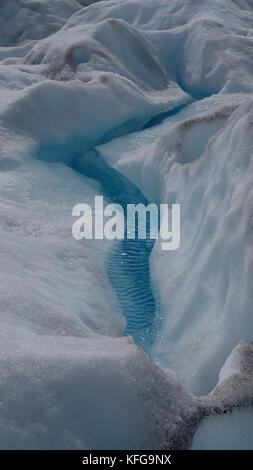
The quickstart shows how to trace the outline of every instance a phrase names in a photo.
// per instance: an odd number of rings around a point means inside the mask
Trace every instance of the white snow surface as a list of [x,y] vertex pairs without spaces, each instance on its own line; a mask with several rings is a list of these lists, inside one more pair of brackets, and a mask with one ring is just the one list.
[[[196,426],[199,402],[193,395],[207,395],[219,381],[219,372],[231,351],[241,340],[253,341],[252,300],[253,263],[252,230],[253,169],[252,164],[253,124],[253,20],[253,0],[108,0],[0,0],[0,284],[0,448],[153,449],[189,447]],[[162,252],[157,241],[150,258],[150,274],[160,306],[161,326],[149,358],[131,339],[122,337],[126,323],[119,302],[106,274],[104,265],[113,243],[101,241],[78,243],[71,237],[72,207],[81,201],[93,205],[95,195],[101,192],[100,184],[70,169],[72,162],[84,159],[87,151],[94,147],[109,165],[129,178],[151,202],[181,203],[181,248],[175,252]],[[224,426],[239,428],[244,423],[252,422],[252,410],[210,419],[210,423],[200,427],[194,443],[195,448],[215,446],[213,425],[222,440]],[[240,369],[240,358],[235,351],[220,373],[221,382]],[[224,441],[224,446],[232,446],[235,438],[233,434]],[[242,449],[249,444],[240,433]]]

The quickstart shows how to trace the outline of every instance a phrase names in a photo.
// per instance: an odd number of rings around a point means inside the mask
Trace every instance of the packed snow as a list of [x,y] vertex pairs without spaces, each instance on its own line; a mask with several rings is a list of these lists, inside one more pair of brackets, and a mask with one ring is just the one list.
[[[247,437],[252,421],[253,386],[252,381],[252,283],[253,279],[252,214],[253,65],[253,0],[104,0],[0,0],[0,249],[1,255],[0,278],[1,313],[0,350],[0,449],[178,449],[191,448],[252,448],[252,440]],[[162,252],[159,244],[137,246],[133,257],[124,270],[120,266],[122,253],[130,257],[134,251],[123,252],[124,246],[105,240],[78,242],[71,237],[73,205],[81,202],[93,206],[96,194],[102,194],[108,202],[147,201],[181,205],[181,248],[174,252]],[[146,313],[149,320],[149,343],[133,330]],[[145,289],[135,288],[140,280]]]

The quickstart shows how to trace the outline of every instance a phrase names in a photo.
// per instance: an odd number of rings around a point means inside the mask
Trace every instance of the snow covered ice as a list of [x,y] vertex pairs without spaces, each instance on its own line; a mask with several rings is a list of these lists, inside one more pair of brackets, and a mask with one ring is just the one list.
[[[252,427],[253,384],[252,380],[253,300],[252,200],[253,176],[252,158],[253,130],[253,0],[107,0],[0,0],[0,316],[0,449],[166,449],[253,448],[248,430]],[[160,251],[160,241],[128,245],[106,240],[76,242],[71,235],[73,206],[81,201],[92,206],[96,194],[102,194],[107,201],[125,204],[129,201],[181,204],[181,248],[173,252]]]

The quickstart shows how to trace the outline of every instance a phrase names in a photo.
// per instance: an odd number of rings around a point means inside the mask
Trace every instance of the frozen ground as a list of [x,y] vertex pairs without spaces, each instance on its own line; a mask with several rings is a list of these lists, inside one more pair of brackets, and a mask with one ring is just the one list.
[[[0,356],[0,448],[106,448],[189,448],[198,424],[204,418],[194,437],[193,448],[253,448],[248,435],[252,418],[252,343],[253,339],[252,304],[253,259],[252,238],[253,42],[253,5],[251,0],[112,0],[93,2],[89,0],[0,0],[0,286],[1,309]],[[158,243],[121,244],[105,241],[76,242],[71,235],[73,206],[81,201],[93,205],[96,194],[102,194],[106,200],[122,204],[146,201],[181,204],[181,248],[175,252],[162,252]]]

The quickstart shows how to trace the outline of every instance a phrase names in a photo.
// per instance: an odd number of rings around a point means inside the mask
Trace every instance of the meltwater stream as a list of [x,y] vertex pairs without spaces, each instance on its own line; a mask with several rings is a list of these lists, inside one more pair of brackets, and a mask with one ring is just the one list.
[[[136,343],[147,353],[151,354],[150,349],[160,330],[161,322],[158,291],[155,291],[155,286],[151,286],[149,261],[154,242],[149,236],[149,229],[150,221],[147,213],[146,230],[147,236],[146,240],[129,240],[125,230],[125,239],[121,242],[115,242],[115,247],[111,252],[106,264],[107,275],[119,299],[126,322],[125,335],[131,335]],[[107,164],[95,148],[82,154],[81,150],[87,148],[92,143],[87,138],[76,136],[66,142],[49,142],[41,146],[36,157],[45,162],[60,161],[64,162],[74,170],[96,181],[101,185],[102,195],[113,203],[121,205],[126,213],[127,204],[142,204],[146,206],[150,203],[132,182]],[[101,145],[121,135],[136,131],[137,125],[134,119],[107,134],[96,143]],[[177,113],[189,104],[187,103],[155,116],[142,126],[142,129],[154,127],[168,117]]]
[[[122,308],[127,323],[125,333],[125,335],[131,335],[134,339],[136,343],[148,352],[156,336],[158,329],[158,307],[154,297],[150,281],[150,275],[149,258],[153,247],[154,241],[149,238],[149,217],[147,217],[146,225],[147,239],[143,240],[136,239],[130,240],[126,238],[127,233],[125,228],[125,239],[121,242],[116,242],[115,247],[110,254],[106,267],[109,279],[116,292]],[[103,195],[113,203],[121,205],[126,213],[127,204],[136,204],[141,203],[147,206],[149,203],[137,187],[125,177],[112,168],[108,166],[96,150],[90,150],[81,158],[76,159],[72,164],[72,168],[81,173],[99,182],[102,188]]]

